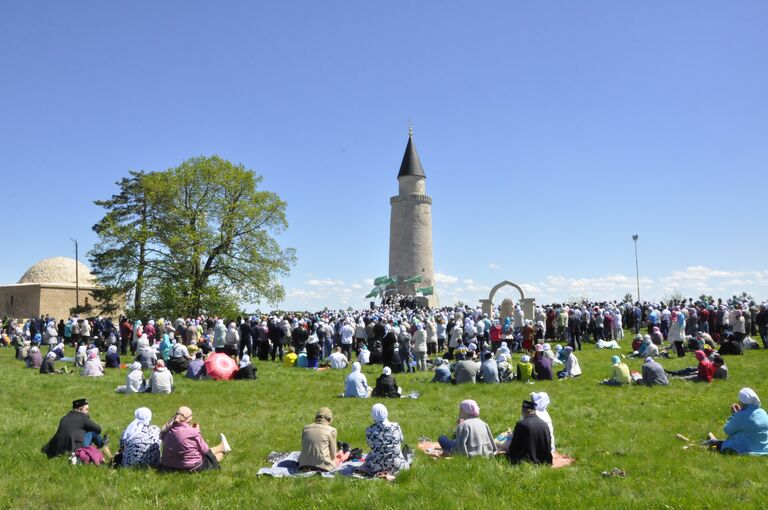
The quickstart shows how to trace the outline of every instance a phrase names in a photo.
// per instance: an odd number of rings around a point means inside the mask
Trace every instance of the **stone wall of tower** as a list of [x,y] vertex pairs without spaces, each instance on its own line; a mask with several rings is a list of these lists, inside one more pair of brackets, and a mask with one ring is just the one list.
[[[389,276],[397,276],[399,282],[417,275],[422,275],[422,283],[416,284],[415,288],[435,286],[434,278],[432,236],[431,197],[421,193],[411,193],[391,197],[390,247],[389,260]],[[400,191],[409,191],[414,188],[424,190],[424,178],[400,177]],[[398,284],[398,293],[406,295],[414,293],[414,285],[405,285]],[[430,306],[438,306],[438,299],[436,294],[427,297]]]

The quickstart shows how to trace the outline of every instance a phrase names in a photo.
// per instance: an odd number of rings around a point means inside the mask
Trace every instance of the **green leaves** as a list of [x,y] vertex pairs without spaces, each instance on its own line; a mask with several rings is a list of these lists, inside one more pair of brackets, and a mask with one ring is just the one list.
[[[91,254],[92,265],[98,266],[97,276],[112,283],[131,273],[146,281],[148,303],[136,300],[136,309],[156,308],[182,315],[193,315],[204,312],[218,313],[220,307],[230,308],[239,302],[280,301],[285,293],[276,279],[286,274],[295,262],[295,250],[282,248],[272,236],[286,229],[285,203],[274,193],[257,189],[263,178],[242,166],[214,156],[192,158],[175,167],[162,172],[132,173],[132,178],[118,182],[122,192],[110,200],[96,203],[108,209],[106,215],[93,229],[100,235],[100,242]],[[134,296],[145,291],[133,288]]]

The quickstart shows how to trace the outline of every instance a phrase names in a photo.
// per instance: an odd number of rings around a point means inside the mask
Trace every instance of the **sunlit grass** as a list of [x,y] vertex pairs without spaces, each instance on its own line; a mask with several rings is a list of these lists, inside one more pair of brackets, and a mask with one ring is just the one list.
[[[0,423],[0,470],[0,508],[44,508],[49,507],[112,508],[235,508],[249,506],[271,508],[462,508],[530,506],[541,508],[764,508],[768,459],[716,455],[697,447],[685,449],[676,432],[698,441],[710,430],[719,435],[740,387],[750,386],[766,399],[765,366],[768,356],[763,349],[727,359],[732,379],[707,385],[675,381],[668,387],[611,388],[597,384],[610,373],[610,351],[599,351],[588,345],[578,354],[585,375],[576,380],[521,384],[449,386],[429,384],[431,372],[396,376],[404,391],[419,390],[422,398],[386,401],[392,420],[400,423],[411,447],[421,435],[434,439],[452,429],[460,400],[473,397],[481,407],[481,417],[498,433],[515,424],[522,399],[532,391],[549,391],[558,449],[578,459],[575,465],[557,470],[508,465],[503,459],[432,459],[419,454],[412,469],[393,483],[347,479],[272,479],[255,477],[270,451],[298,450],[302,426],[312,419],[317,408],[328,405],[333,410],[340,439],[362,447],[372,401],[338,398],[346,372],[291,369],[272,362],[257,362],[260,377],[257,381],[195,382],[176,376],[176,391],[170,395],[116,395],[113,389],[124,381],[125,370],[109,370],[103,379],[85,379],[75,375],[41,376],[13,359],[12,349],[0,350],[3,419]],[[39,450],[55,430],[59,418],[68,411],[73,398],[88,397],[92,416],[116,441],[138,406],[151,407],[155,423],[162,424],[182,404],[191,407],[206,439],[215,444],[219,432],[225,433],[234,449],[219,471],[195,475],[160,475],[155,472],[68,465],[65,458],[49,460]],[[692,355],[684,358],[661,361],[669,369],[695,364]],[[626,470],[626,478],[603,478],[600,473],[616,467]],[[380,367],[368,367],[365,371],[372,385]],[[640,360],[628,360],[631,369],[639,370]]]

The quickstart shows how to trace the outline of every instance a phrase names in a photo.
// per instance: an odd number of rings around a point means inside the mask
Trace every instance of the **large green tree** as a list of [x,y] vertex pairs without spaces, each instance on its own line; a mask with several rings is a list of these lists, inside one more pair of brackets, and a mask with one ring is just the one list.
[[147,175],[143,172],[130,171],[129,175],[116,183],[119,189],[110,199],[95,201],[95,204],[106,209],[106,213],[102,219],[92,227],[99,237],[98,242],[88,254],[93,273],[98,279],[102,288],[93,295],[103,311],[110,314],[118,308],[116,304],[119,295],[133,296],[132,314],[142,315],[143,309],[143,299],[148,262],[147,255],[147,248],[152,236],[152,229],[150,225],[150,205],[144,179]]
[[[132,245],[131,261],[143,261],[139,305],[134,308],[150,312],[192,315],[204,312],[219,313],[231,310],[243,302],[279,302],[285,294],[277,278],[286,274],[295,260],[295,250],[281,248],[273,237],[286,229],[285,204],[275,193],[258,189],[262,178],[244,167],[215,156],[193,158],[170,170],[140,174],[141,196],[146,199],[146,215],[142,216],[143,222],[122,222],[122,228],[135,231],[130,235],[122,231],[120,239],[131,238],[144,241],[143,247]],[[111,263],[120,264],[126,260],[129,249],[122,249],[120,258],[112,251],[93,249],[92,258],[111,269],[102,271],[96,276],[118,274],[122,271],[111,267]],[[102,238],[102,232],[111,233],[114,229],[101,229],[98,247],[109,247],[116,242]],[[116,207],[111,204],[103,221],[111,227],[115,221],[108,216]],[[132,271],[138,277],[138,266],[134,264]]]

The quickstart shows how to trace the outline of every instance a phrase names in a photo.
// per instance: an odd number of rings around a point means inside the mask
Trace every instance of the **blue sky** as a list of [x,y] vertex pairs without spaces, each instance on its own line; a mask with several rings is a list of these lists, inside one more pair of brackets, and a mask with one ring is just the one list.
[[521,282],[540,302],[570,297],[613,298],[635,290],[632,234],[638,233],[642,298],[661,298],[675,291],[729,295],[746,289],[759,299],[768,297],[764,203],[768,185],[768,66],[767,3],[690,1],[414,2],[28,2],[0,2],[0,165],[5,233],[0,282],[14,283],[32,263],[50,256],[74,256],[70,236],[80,240],[82,254],[96,241],[90,228],[102,215],[92,201],[112,195],[115,182],[131,170],[167,169],[192,156],[217,154],[264,175],[264,186],[287,200],[290,228],[279,240],[298,251],[298,263],[284,282],[288,295],[283,308],[362,306],[371,278],[387,273],[389,197],[397,192],[396,177],[411,120],[433,203],[434,255],[441,301],[474,302],[500,279]]

